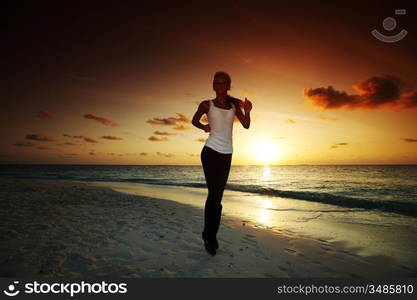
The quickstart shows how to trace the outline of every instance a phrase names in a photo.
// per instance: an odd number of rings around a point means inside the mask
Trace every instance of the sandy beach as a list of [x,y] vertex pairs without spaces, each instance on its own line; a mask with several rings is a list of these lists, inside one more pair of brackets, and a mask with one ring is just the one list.
[[358,250],[344,243],[306,237],[281,229],[271,230],[254,226],[251,221],[228,215],[223,216],[218,238],[220,246],[216,256],[212,257],[206,253],[201,239],[204,211],[200,208],[170,200],[118,192],[103,184],[71,181],[14,179],[0,179],[0,202],[0,277],[29,277],[33,276],[50,277],[109,276],[139,278],[166,277],[187,278],[195,277],[296,278],[338,277],[343,278],[412,277],[417,276],[417,268],[398,262],[392,257],[381,255],[359,255]]

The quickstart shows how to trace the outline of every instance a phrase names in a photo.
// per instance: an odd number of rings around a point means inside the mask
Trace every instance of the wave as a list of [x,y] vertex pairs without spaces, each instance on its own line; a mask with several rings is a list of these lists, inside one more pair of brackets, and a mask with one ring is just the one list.
[[[226,188],[227,190],[285,198],[323,203],[349,208],[359,208],[369,210],[377,209],[381,211],[397,213],[403,215],[417,217],[417,204],[410,202],[398,201],[376,200],[344,196],[321,192],[301,191],[290,191],[264,187],[253,185],[244,185],[227,183]],[[60,176],[56,174],[50,174],[50,176],[36,176],[36,178],[53,179],[59,179],[83,181],[96,181],[119,182],[141,183],[158,185],[179,186],[207,189],[207,183],[174,181],[166,179],[124,178],[116,179],[112,176],[103,176],[100,178],[72,176]],[[19,177],[29,177],[34,178],[35,176],[18,176]]]
[[[375,209],[387,212],[392,212],[408,216],[417,217],[417,205],[414,203],[399,201],[374,200],[370,199],[358,198],[336,195],[329,193],[317,192],[289,191],[263,187],[252,185],[247,185],[231,184],[227,183],[226,188],[228,190],[256,194],[300,200],[316,202],[334,205],[349,208],[359,208],[369,210]],[[207,188],[206,183],[187,183],[181,182],[163,181],[159,179],[129,179],[125,180],[119,180],[123,182],[132,182],[153,184],[162,185],[179,186],[199,188]]]

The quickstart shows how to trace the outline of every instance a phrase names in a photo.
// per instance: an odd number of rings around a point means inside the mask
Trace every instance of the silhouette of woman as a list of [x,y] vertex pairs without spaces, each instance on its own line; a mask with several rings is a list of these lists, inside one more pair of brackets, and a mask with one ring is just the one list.
[[[213,85],[213,89],[216,93],[216,99],[202,101],[193,117],[192,124],[198,128],[210,133],[201,152],[201,159],[208,190],[208,196],[205,205],[205,216],[204,229],[202,233],[205,248],[209,254],[215,255],[218,248],[217,234],[220,224],[222,208],[221,202],[224,190],[228,177],[230,169],[233,150],[232,135],[233,124],[235,115],[243,126],[244,128],[248,129],[250,125],[250,112],[252,108],[252,103],[245,98],[245,101],[229,96],[227,93],[231,86],[231,78],[226,72],[218,72],[214,74]],[[200,120],[203,114],[207,114],[209,124],[201,124]],[[243,107],[244,113],[241,112]]]

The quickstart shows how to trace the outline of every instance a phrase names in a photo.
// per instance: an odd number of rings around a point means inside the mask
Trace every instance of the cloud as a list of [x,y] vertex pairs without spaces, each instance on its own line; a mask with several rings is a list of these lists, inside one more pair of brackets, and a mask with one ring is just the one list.
[[84,136],[74,136],[74,138],[77,138],[82,139],[87,142],[92,143],[97,143],[99,142],[91,138]]
[[417,91],[407,91],[408,87],[402,80],[394,76],[387,75],[372,77],[352,86],[356,90],[357,94],[351,95],[343,91],[336,90],[331,86],[325,87],[304,89],[303,93],[305,98],[315,106],[325,109],[367,109],[390,108],[407,109],[417,107]]
[[284,137],[273,137],[273,139],[284,139]]
[[157,155],[162,156],[169,157],[173,157],[174,155],[173,154],[169,154],[158,152],[156,152]]
[[197,139],[196,141],[204,143],[206,140],[207,139],[201,138]]
[[45,147],[37,147],[37,149],[42,150],[53,150],[51,148]]
[[402,138],[403,141],[411,143],[416,142],[417,142],[417,139],[409,138]]
[[341,142],[343,143],[337,143],[333,144],[330,148],[338,148],[340,146],[345,146],[349,144],[345,142]]
[[176,126],[172,128],[175,130],[187,130],[191,129],[191,127],[182,125],[176,125]]
[[94,151],[92,149],[89,153],[89,155],[95,155]]
[[194,157],[198,157],[199,155],[200,154],[195,154],[187,153],[188,156]]
[[49,112],[45,110],[40,110],[38,113],[38,117],[40,118],[49,119],[51,120],[56,119],[56,116]]
[[190,119],[189,119],[184,115],[180,113],[178,113],[176,114],[180,117],[176,118],[175,117],[161,118],[154,118],[151,120],[145,121],[148,123],[154,125],[164,125],[171,126],[178,125],[178,123],[190,123]]
[[30,142],[15,142],[17,143],[13,144],[14,146],[25,147],[30,147],[34,146],[34,144]]
[[123,140],[123,138],[112,136],[101,136],[102,139],[117,140]]
[[174,133],[165,132],[155,131],[154,134],[157,135],[163,135],[167,136],[172,135],[177,135]]
[[78,145],[70,142],[66,142],[65,144],[64,142],[64,145],[68,145],[73,146]]
[[76,136],[72,136],[67,134],[63,134],[63,136],[71,138],[80,139],[82,139],[87,142],[92,143],[97,143],[99,142],[93,139],[82,135]]
[[288,124],[294,124],[297,122],[291,119],[287,119],[285,122]]
[[117,126],[118,124],[110,119],[109,119],[105,117],[100,117],[93,114],[85,114],[84,117],[85,118],[94,120],[99,122],[106,126]]
[[168,141],[168,138],[164,137],[160,138],[153,136],[152,136],[148,138],[148,140],[153,141]]
[[335,121],[339,120],[337,118],[327,117],[323,115],[321,115],[320,114],[319,119],[324,120],[331,121]]
[[149,154],[145,152],[141,152],[140,155],[143,156],[145,156]]
[[27,139],[39,141],[46,141],[50,142],[51,141],[55,141],[54,137],[46,136],[44,134],[38,133],[36,134],[27,134],[25,138]]

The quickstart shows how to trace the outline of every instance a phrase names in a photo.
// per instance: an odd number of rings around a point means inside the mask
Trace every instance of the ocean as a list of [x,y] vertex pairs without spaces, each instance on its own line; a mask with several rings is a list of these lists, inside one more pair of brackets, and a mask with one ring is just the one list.
[[[238,191],[258,195],[267,195],[272,199],[276,197],[330,204],[342,207],[356,208],[386,212],[412,217],[417,217],[417,165],[302,165],[298,166],[232,166],[230,172],[226,190]],[[0,177],[7,178],[26,178],[89,181],[143,183],[164,186],[189,187],[206,190],[206,185],[202,166],[114,165],[0,165]]]

